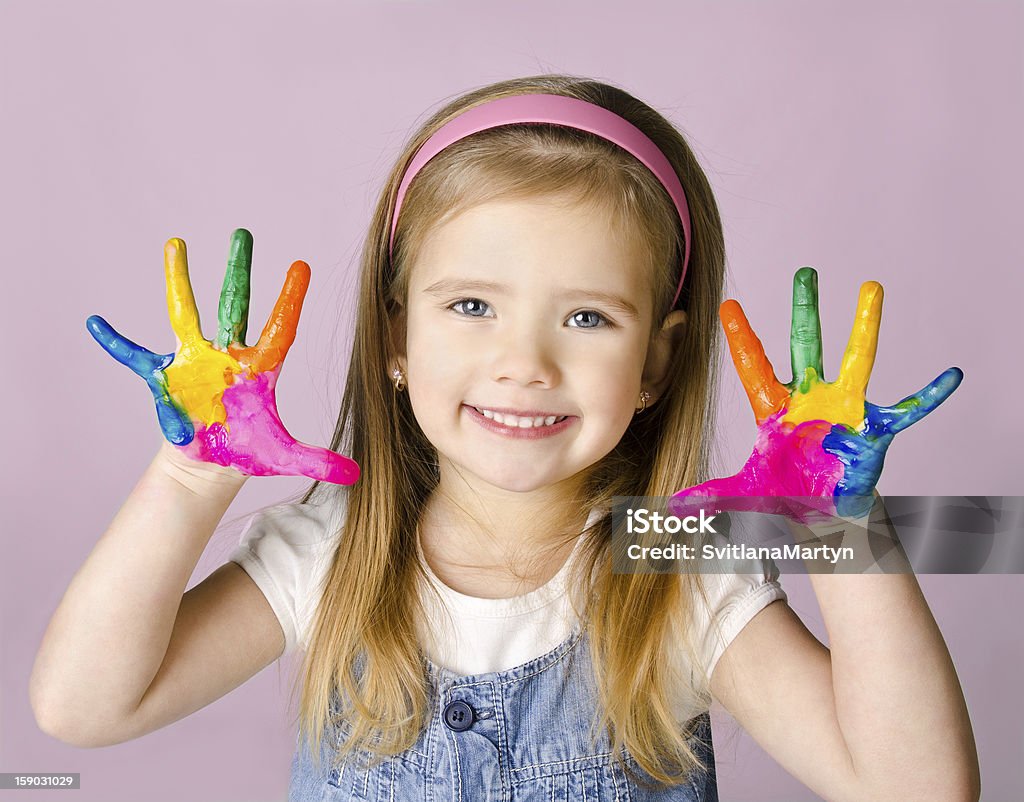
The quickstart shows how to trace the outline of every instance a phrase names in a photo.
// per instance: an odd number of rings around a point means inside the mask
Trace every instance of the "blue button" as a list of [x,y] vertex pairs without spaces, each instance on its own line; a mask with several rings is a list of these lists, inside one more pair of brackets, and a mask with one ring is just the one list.
[[460,732],[465,730],[472,726],[475,717],[474,712],[471,706],[465,702],[460,700],[451,701],[444,709],[443,714],[444,723],[453,731]]

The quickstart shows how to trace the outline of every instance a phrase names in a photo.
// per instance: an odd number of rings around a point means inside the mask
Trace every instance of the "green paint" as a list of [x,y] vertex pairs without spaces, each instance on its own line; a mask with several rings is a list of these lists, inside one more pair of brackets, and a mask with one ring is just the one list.
[[816,382],[818,378],[818,375],[814,367],[808,366],[805,370],[804,375],[798,379],[798,391],[805,394],[809,392],[811,388]]
[[801,389],[809,383],[809,371],[813,370],[815,375],[823,380],[821,329],[818,304],[817,273],[812,267],[801,267],[794,276],[793,289],[791,335],[790,345],[793,380],[790,384],[790,389],[797,383],[801,383]]
[[220,297],[218,316],[218,332],[214,346],[225,351],[228,344],[236,343],[244,347],[250,297],[250,277],[253,243],[252,235],[246,229],[236,229],[232,235],[226,273]]

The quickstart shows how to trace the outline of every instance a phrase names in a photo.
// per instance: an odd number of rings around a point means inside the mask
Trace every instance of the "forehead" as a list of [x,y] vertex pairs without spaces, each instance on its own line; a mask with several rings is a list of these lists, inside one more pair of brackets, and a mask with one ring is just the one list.
[[474,206],[435,226],[424,239],[410,277],[411,285],[417,288],[442,278],[496,279],[515,284],[533,283],[549,284],[562,283],[637,295],[650,294],[650,278],[646,255],[621,230],[609,212],[595,205],[554,198],[493,200]]

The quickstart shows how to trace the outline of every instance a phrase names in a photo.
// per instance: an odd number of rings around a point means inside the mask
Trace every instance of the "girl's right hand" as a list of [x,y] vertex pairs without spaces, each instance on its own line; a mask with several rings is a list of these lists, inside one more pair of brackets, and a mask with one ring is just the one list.
[[182,454],[196,461],[230,467],[248,475],[300,475],[337,484],[353,484],[359,477],[359,466],[352,460],[335,452],[298,442],[284,428],[276,408],[275,386],[285,357],[295,337],[299,315],[310,277],[310,267],[300,260],[290,266],[280,297],[256,345],[244,345],[248,313],[252,242],[251,233],[239,228],[232,236],[227,272],[220,298],[218,332],[215,342],[204,339],[188,273],[185,243],[175,237],[165,244],[165,272],[169,318],[179,342],[177,353],[158,355],[121,336],[101,316],[93,315],[86,320],[89,332],[109,354],[145,380],[152,392],[164,437]]

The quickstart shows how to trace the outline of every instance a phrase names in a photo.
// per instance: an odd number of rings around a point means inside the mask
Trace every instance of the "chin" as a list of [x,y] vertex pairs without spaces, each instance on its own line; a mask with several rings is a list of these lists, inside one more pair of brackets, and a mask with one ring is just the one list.
[[528,464],[520,467],[508,467],[499,471],[494,470],[494,466],[483,466],[478,470],[469,469],[479,478],[496,488],[509,492],[526,493],[545,488],[564,480],[568,475],[561,472],[557,474],[539,470],[536,464]]
[[509,492],[526,493],[547,487],[556,482],[534,475],[525,474],[518,476],[504,476],[500,477],[486,476],[480,477],[495,487]]

